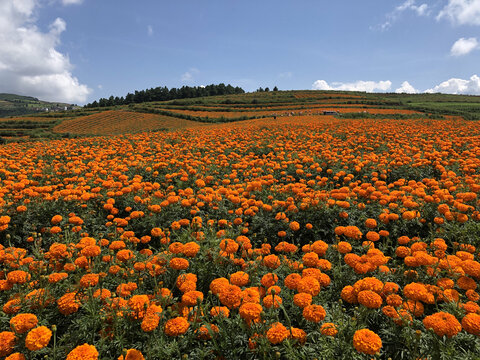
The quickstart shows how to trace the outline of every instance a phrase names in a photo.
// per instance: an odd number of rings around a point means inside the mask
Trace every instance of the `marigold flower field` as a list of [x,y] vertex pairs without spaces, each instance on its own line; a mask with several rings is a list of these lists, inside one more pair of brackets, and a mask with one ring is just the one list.
[[416,116],[411,119],[350,119],[308,114],[208,125],[168,131],[0,145],[0,357],[7,359],[329,359],[478,359],[480,355],[479,257],[480,231],[480,124],[452,117],[438,120]]

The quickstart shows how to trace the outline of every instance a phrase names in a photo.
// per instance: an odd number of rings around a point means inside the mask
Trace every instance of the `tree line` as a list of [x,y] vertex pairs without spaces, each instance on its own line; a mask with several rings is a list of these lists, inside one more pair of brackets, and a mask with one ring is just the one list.
[[217,85],[213,84],[206,86],[198,86],[192,87],[188,86],[184,86],[180,88],[174,88],[168,89],[166,86],[153,88],[139,91],[136,90],[133,94],[129,93],[124,97],[118,97],[111,96],[107,99],[103,98],[88,104],[84,106],[88,108],[97,107],[104,107],[118,105],[126,105],[134,103],[139,103],[155,101],[165,101],[179,99],[192,98],[218,95],[241,94],[246,92],[240,87],[235,87],[221,83]]

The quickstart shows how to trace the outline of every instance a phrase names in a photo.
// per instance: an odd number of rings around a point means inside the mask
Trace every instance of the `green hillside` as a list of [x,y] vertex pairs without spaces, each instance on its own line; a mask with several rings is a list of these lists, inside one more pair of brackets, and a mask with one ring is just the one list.
[[[466,120],[480,120],[480,96],[433,94],[412,94],[373,93],[336,91],[292,90],[288,91],[260,91],[241,94],[234,94],[138,103],[99,107],[71,108],[69,104],[43,102],[35,98],[8,94],[0,94],[0,109],[16,109],[25,113],[14,117],[4,117],[0,119],[0,142],[21,141],[29,141],[33,139],[55,139],[66,137],[93,135],[106,135],[133,132],[168,130],[192,126],[267,118],[308,115],[315,116],[329,114],[346,119],[359,118],[382,119],[414,119],[423,118],[444,119],[449,116],[461,117]],[[63,111],[66,105],[71,110]]]
[[65,103],[55,102],[50,102],[42,101],[34,97],[4,93],[0,93],[0,117],[5,117],[32,114],[42,112],[60,111],[66,109],[72,109],[73,105]]

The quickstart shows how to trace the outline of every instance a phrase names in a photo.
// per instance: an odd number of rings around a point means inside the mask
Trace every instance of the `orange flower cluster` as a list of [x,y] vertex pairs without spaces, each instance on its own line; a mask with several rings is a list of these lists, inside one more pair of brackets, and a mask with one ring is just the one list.
[[[0,333],[0,356],[35,357],[29,350],[51,355],[53,324],[61,324],[55,336],[68,360],[113,356],[99,346],[117,337],[122,329],[129,329],[133,348],[114,357],[142,359],[148,344],[163,336],[163,341],[207,341],[221,336],[226,323],[256,351],[279,351],[290,338],[295,346],[308,346],[307,337],[335,337],[342,349],[373,355],[382,349],[382,339],[368,329],[366,319],[375,319],[377,327],[406,326],[454,339],[461,332],[478,335],[480,260],[476,242],[469,234],[480,222],[480,131],[477,124],[453,118],[437,121],[433,129],[430,119],[391,120],[345,119],[308,114],[205,126],[177,131],[60,140],[49,143],[12,143],[1,146],[0,185],[0,291],[6,324]],[[101,117],[122,118],[127,122],[160,120],[154,115],[111,111],[83,119],[91,130]],[[72,348],[86,340],[60,341],[75,336],[75,329],[64,324],[80,324],[102,341]],[[83,320],[98,308],[98,327]],[[369,108],[371,112],[388,113],[394,110]],[[385,346],[398,340],[385,337],[381,331]],[[317,104],[307,110],[321,109],[324,104]],[[60,126],[74,126],[69,119]]]

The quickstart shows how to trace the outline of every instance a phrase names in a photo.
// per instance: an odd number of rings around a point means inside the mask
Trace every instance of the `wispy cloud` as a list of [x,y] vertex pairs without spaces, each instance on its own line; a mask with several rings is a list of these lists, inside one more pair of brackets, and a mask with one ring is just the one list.
[[480,0],[449,0],[447,5],[441,10],[437,16],[437,20],[447,19],[456,25],[480,25]]
[[193,82],[194,80],[194,76],[198,74],[199,72],[200,71],[196,68],[190,68],[190,69],[181,75],[181,81],[184,82]]
[[147,28],[147,32],[149,36],[152,36],[154,33],[153,27],[150,25],[148,25]]
[[62,4],[65,5],[77,5],[83,3],[83,0],[61,0]]
[[388,29],[400,18],[403,13],[407,11],[411,11],[415,13],[419,16],[425,16],[429,15],[429,6],[425,3],[416,6],[416,0],[405,0],[402,4],[398,6],[391,12],[387,14],[385,22],[373,28],[379,29],[383,31]]

